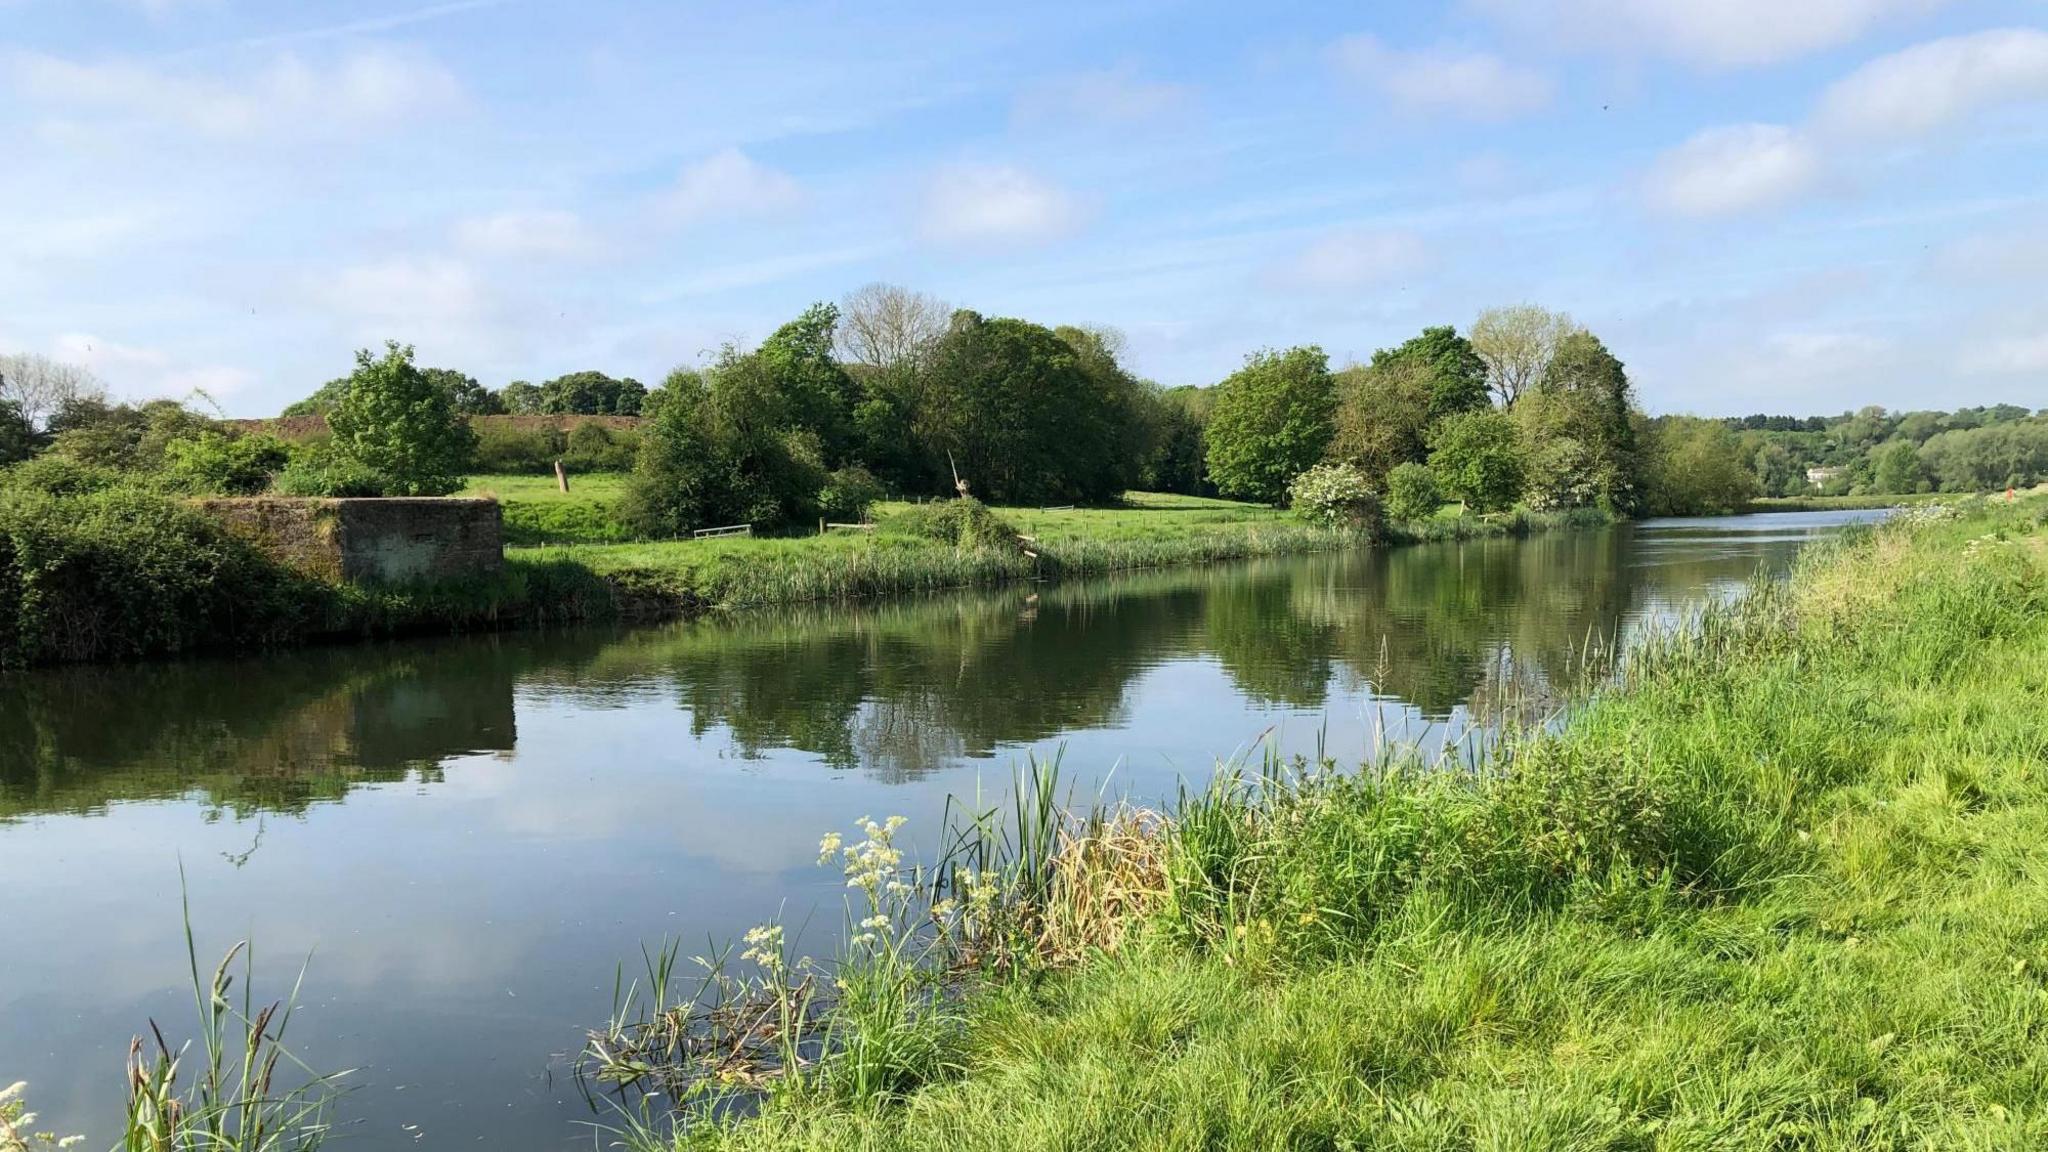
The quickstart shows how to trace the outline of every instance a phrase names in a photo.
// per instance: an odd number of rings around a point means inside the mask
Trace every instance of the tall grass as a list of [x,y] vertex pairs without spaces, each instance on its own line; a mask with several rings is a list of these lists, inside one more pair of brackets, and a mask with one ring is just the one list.
[[661,1142],[689,1148],[2023,1148],[2048,1140],[2048,788],[2048,538],[2040,504],[1911,515],[1809,552],[1793,577],[1629,652],[1607,687],[1560,722],[1493,743],[1455,767],[1392,753],[1356,772],[1317,761],[1244,765],[1156,813],[1069,814],[1038,774],[1020,783],[1017,802],[965,810],[948,868],[927,877],[956,982],[935,1019],[910,995],[865,1010],[928,1041],[921,1058],[831,1093],[769,1080],[744,1116],[693,1114]]

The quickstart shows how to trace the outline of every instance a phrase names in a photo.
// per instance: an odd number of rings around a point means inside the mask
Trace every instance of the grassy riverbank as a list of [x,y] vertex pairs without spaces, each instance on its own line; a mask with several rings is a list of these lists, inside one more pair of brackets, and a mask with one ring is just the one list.
[[1965,498],[1952,493],[1920,493],[1900,495],[1766,497],[1751,500],[1743,510],[1756,513],[1880,509],[1912,506],[1930,503],[1952,502]]
[[[920,912],[901,912],[842,966],[840,1010],[820,1022],[832,1055],[772,1084],[756,1115],[686,1124],[675,1146],[730,1149],[1415,1148],[1579,1149],[2041,1147],[2048,1139],[2048,746],[2048,500],[1914,516],[1809,553],[1792,579],[1635,656],[1627,676],[1552,734],[1518,742],[1476,774],[1403,770],[1274,776],[1185,796],[1162,817],[1068,824],[1056,850],[1042,818],[1023,813],[972,875],[952,874],[961,905],[939,909],[957,960],[981,965],[964,995],[936,998],[893,957]],[[857,883],[873,859],[873,830],[848,863]],[[758,934],[756,957],[781,938]]]
[[[719,608],[871,599],[892,595],[1336,549],[1359,543],[1358,535],[1316,527],[1277,509],[1221,500],[1130,492],[1116,508],[1000,508],[979,514],[980,535],[963,541],[937,505],[882,504],[874,530],[787,537],[625,542],[630,533],[614,512],[619,479],[576,477],[566,495],[538,477],[479,477],[471,491],[502,499],[509,546],[502,573],[438,585],[336,585],[295,573],[172,496],[134,487],[72,493],[0,490],[0,667],[256,648],[358,637],[479,631],[617,617],[660,618]],[[1483,520],[1449,511],[1426,524],[1393,527],[1387,542],[1518,534],[1581,523],[1575,514],[1521,514]],[[516,546],[521,538],[585,540],[564,546]]]

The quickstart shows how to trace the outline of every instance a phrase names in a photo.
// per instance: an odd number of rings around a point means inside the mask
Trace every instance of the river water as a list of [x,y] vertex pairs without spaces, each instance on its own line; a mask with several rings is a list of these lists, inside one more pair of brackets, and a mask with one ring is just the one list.
[[1613,529],[1236,564],[866,606],[754,613],[630,631],[594,629],[310,650],[262,658],[50,671],[0,678],[0,1084],[26,1078],[43,1120],[105,1148],[119,1136],[125,1046],[153,1018],[174,1038],[192,1034],[193,1013],[180,907],[182,868],[203,967],[237,939],[254,941],[259,996],[282,996],[303,965],[306,979],[289,1046],[319,1070],[354,1069],[339,1115],[348,1147],[589,1148],[594,1117],[566,1072],[583,1030],[609,1013],[615,964],[667,935],[699,952],[769,918],[839,924],[840,879],[815,865],[818,836],[867,815],[902,814],[929,836],[948,797],[1000,793],[1025,755],[1060,755],[1074,796],[1158,800],[1259,743],[1356,762],[1381,738],[1456,748],[1503,685],[1570,681],[1581,651],[1738,590],[1760,568],[1781,573],[1802,544],[1867,512],[1652,521]]

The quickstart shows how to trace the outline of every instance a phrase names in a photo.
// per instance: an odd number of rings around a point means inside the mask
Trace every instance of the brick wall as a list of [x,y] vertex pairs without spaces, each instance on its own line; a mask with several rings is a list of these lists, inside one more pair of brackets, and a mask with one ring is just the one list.
[[503,563],[501,512],[496,500],[441,498],[316,499],[255,497],[198,501],[198,506],[291,567],[330,581],[370,581],[392,583],[447,580],[499,572]]

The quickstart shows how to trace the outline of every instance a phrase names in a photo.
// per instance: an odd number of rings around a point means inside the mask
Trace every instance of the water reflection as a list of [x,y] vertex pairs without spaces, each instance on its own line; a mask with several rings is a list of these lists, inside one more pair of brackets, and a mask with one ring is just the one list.
[[907,813],[913,832],[935,827],[948,798],[1003,779],[1014,758],[1064,747],[1079,796],[1102,786],[1153,800],[1270,729],[1280,747],[1356,756],[1382,721],[1398,736],[1448,732],[1512,670],[1537,680],[1566,678],[1583,643],[1741,586],[1759,562],[1782,565],[1802,539],[1839,518],[1769,517],[1256,563],[872,606],[789,610],[629,631],[595,630],[313,650],[260,659],[58,671],[0,678],[0,874],[10,882],[0,927],[0,1083],[26,1077],[47,1116],[98,1141],[119,1127],[118,1053],[145,1020],[184,1021],[182,882],[206,951],[246,934],[259,942],[258,985],[277,991],[314,954],[297,1041],[322,1067],[358,1067],[349,1138],[366,1147],[468,1144],[515,1150],[588,1146],[581,1101],[547,1064],[609,1007],[611,963],[666,932],[695,943],[728,938],[776,913],[836,926],[839,879],[812,867],[818,834],[865,814]]
[[1422,723],[1450,720],[1505,666],[1561,681],[1585,647],[1705,593],[1727,590],[1840,516],[1738,521],[1671,521],[1643,527],[1283,560],[869,606],[797,608],[618,633],[597,631],[314,650],[257,660],[57,671],[8,678],[0,695],[0,814],[94,811],[110,802],[194,795],[224,812],[299,811],[364,783],[432,779],[450,757],[517,747],[520,699],[552,701],[592,713],[671,703],[696,741],[723,741],[742,758],[795,749],[829,766],[901,781],[1077,730],[1130,727],[1133,682],[1176,661],[1214,662],[1247,709],[1327,710],[1335,697],[1392,702]]

